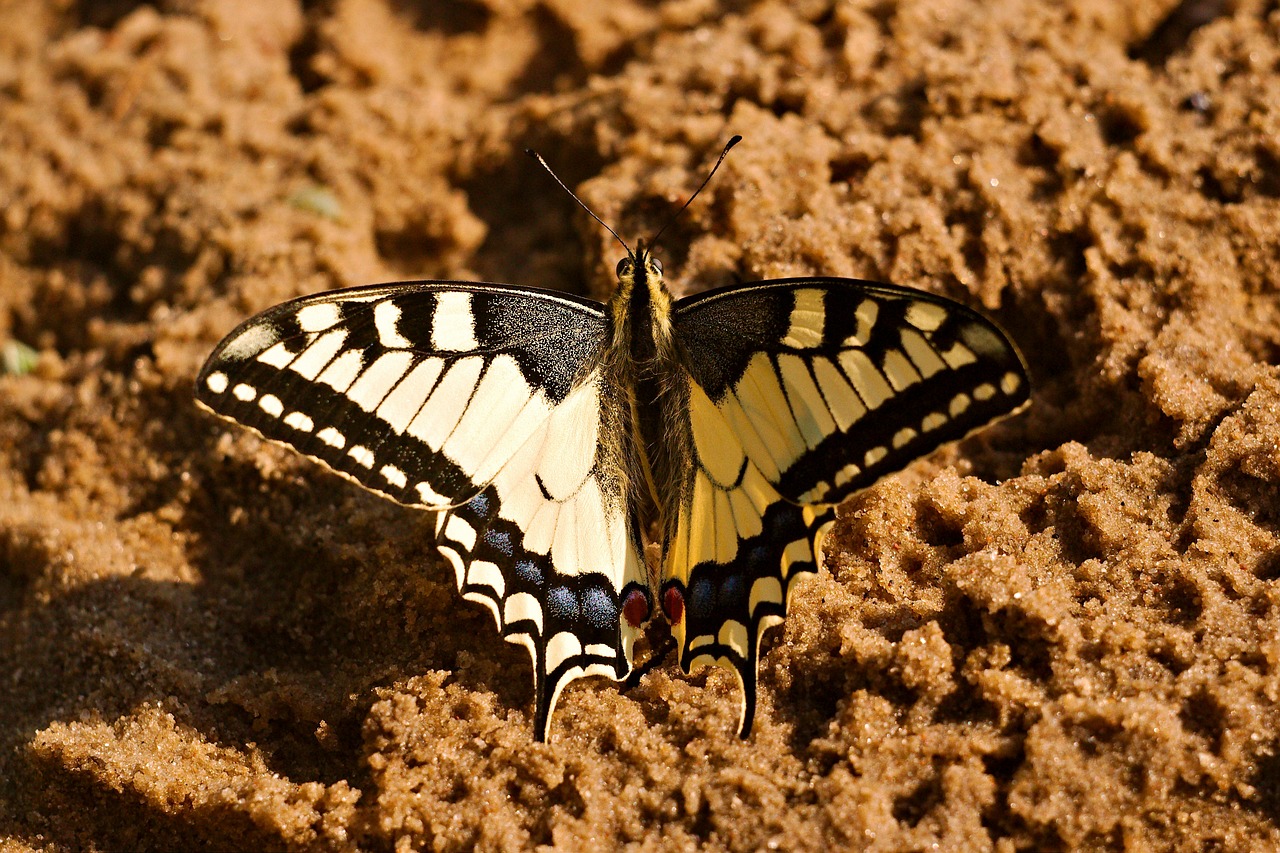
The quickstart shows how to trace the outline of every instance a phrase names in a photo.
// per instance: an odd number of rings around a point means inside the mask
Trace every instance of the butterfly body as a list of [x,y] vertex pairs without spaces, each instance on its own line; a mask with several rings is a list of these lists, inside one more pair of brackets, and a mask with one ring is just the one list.
[[[656,259],[642,244],[618,264],[618,287],[607,304],[546,290],[464,282],[410,282],[330,292],[287,302],[246,321],[218,346],[197,378],[197,399],[205,408],[302,452],[385,497],[435,512],[437,541],[464,598],[487,606],[505,638],[530,650],[535,680],[534,736],[545,741],[559,693],[573,679],[591,675],[628,678],[635,642],[652,618],[669,622],[684,672],[712,664],[733,671],[741,685],[740,734],[747,735],[755,715],[757,665],[763,633],[783,621],[796,577],[817,570],[823,533],[836,503],[917,457],[1023,407],[1030,393],[1021,357],[1000,329],[963,305],[918,291],[856,280],[819,278],[766,281],[673,300]],[[648,568],[641,544],[649,529],[660,537],[661,561]]]

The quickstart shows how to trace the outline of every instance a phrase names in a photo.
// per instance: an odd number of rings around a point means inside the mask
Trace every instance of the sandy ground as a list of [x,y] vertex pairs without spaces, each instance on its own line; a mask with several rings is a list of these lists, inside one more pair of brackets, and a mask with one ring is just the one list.
[[[1280,6],[1273,0],[783,2],[504,0],[421,4],[398,0],[92,2],[0,1],[0,344],[38,357],[0,377],[0,829],[3,849],[520,849],[530,847],[730,848],[1261,850],[1280,847],[1280,284]],[[682,293],[739,280],[816,272],[897,281],[986,307],[1024,347],[1038,385],[1032,410],[863,493],[842,506],[824,573],[805,585],[761,664],[761,705],[750,741],[735,739],[736,687],[723,672],[684,679],[670,660],[626,693],[603,681],[577,681],[562,699],[549,746],[531,743],[531,683],[526,652],[500,641],[484,608],[462,601],[430,545],[429,518],[383,501],[194,409],[190,383],[213,344],[245,316],[299,293],[404,277],[475,277],[606,294],[618,249],[520,151],[534,146],[624,235],[644,235],[674,211],[731,132],[746,138],[666,242],[667,276]]]

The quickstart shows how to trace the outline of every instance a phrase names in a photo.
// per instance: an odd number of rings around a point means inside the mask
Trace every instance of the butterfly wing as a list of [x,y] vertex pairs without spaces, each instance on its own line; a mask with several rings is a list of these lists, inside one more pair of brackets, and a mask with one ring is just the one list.
[[664,605],[672,587],[681,593],[685,624],[674,626],[684,668],[714,663],[735,671],[744,686],[742,734],[749,732],[755,700],[756,665],[761,634],[784,618],[793,580],[800,572],[815,571],[833,504],[934,449],[1020,409],[1029,399],[1029,386],[1021,356],[994,324],[962,305],[918,291],[862,281],[818,278],[772,281],[709,292],[682,300],[673,307],[674,329],[687,373],[688,443],[692,464],[669,537]]
[[630,646],[636,630],[619,617],[626,586],[647,584],[625,486],[617,396],[596,368],[606,331],[602,305],[568,295],[524,288],[456,282],[418,282],[358,288],[305,297],[270,309],[239,326],[213,352],[197,379],[196,400],[210,410],[307,455],[371,490],[401,503],[436,510],[438,547],[454,567],[463,596],[489,606],[505,639],[527,646],[534,661],[538,738],[545,738],[551,711],[564,684],[579,676],[604,673],[621,680],[630,672]]
[[598,371],[575,389],[477,497],[437,517],[439,548],[454,567],[463,597],[488,605],[505,639],[528,647],[534,664],[536,708],[534,730],[537,740],[546,741],[550,718],[563,687],[576,678],[600,674],[621,681],[631,673],[632,647],[641,630],[624,615],[627,596],[642,595],[648,612],[648,579],[627,484],[627,449],[622,445],[621,410],[615,390]]

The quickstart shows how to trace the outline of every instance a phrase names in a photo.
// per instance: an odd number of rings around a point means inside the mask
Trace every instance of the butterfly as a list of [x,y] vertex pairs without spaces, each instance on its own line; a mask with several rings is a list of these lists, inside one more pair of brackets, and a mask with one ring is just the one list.
[[[838,503],[924,454],[1024,407],[1031,393],[1025,365],[1012,341],[992,322],[959,303],[921,291],[861,280],[819,277],[766,280],[673,299],[651,246],[627,249],[616,269],[617,287],[608,303],[531,287],[459,281],[398,282],[319,293],[280,304],[242,323],[216,347],[197,377],[196,401],[212,412],[296,450],[381,496],[435,513],[437,549],[452,567],[461,596],[489,608],[504,639],[527,647],[534,667],[534,738],[546,741],[554,708],[566,683],[595,674],[623,681],[633,675],[635,644],[653,618],[667,621],[684,673],[709,665],[727,668],[740,684],[739,735],[747,737],[754,721],[762,635],[785,618],[796,579],[819,568],[822,541]],[[657,566],[647,565],[643,545],[651,530],[662,548]]]

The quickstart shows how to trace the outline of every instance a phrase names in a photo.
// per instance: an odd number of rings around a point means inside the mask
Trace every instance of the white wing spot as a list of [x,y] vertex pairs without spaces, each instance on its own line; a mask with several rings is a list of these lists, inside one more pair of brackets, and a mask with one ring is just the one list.
[[243,402],[249,402],[256,398],[257,392],[255,388],[243,383],[239,383],[234,388],[232,394],[239,400]]
[[895,390],[899,391],[919,381],[922,377],[905,355],[900,351],[895,349],[885,351],[883,363],[884,372],[890,384]]
[[860,473],[861,469],[855,463],[850,463],[840,470],[834,478],[834,483],[837,488],[844,486]]
[[266,394],[259,401],[260,408],[267,414],[273,417],[279,417],[283,412],[283,405],[280,399],[274,395]]
[[482,586],[487,586],[493,589],[496,596],[501,597],[505,592],[505,579],[499,567],[495,564],[488,561],[478,560],[471,563],[467,573],[467,581],[471,584]]
[[740,473],[745,456],[740,443],[731,435],[725,435],[725,422],[702,387],[694,381],[689,384],[689,417],[696,454],[704,469],[717,484],[727,487],[735,483]]
[[887,456],[887,448],[883,446],[879,446],[869,449],[864,455],[864,467],[869,468],[873,466]]
[[225,392],[228,386],[229,382],[227,375],[221,372],[216,372],[209,375],[206,380],[206,385],[214,394],[221,394]]
[[828,358],[814,358],[812,366],[823,396],[840,430],[845,432],[866,413],[866,408],[835,365]]
[[1001,378],[1000,389],[1007,395],[1012,395],[1021,385],[1023,381],[1015,372],[1008,372]]
[[325,444],[336,449],[342,449],[345,445],[347,439],[333,427],[326,427],[317,433],[316,437]]
[[928,343],[923,336],[913,330],[905,329],[901,331],[901,341],[905,352],[921,375],[926,378],[946,369],[945,363]]
[[385,347],[397,349],[403,349],[412,347],[412,343],[399,332],[398,327],[401,314],[400,308],[393,302],[389,300],[377,304],[374,309],[374,320],[380,343]]
[[426,482],[420,482],[415,485],[415,490],[418,494],[425,504],[432,506],[446,506],[450,503],[449,499],[438,493]]
[[720,644],[730,647],[743,657],[747,656],[748,648],[748,635],[746,626],[736,620],[728,620],[722,624],[718,636]]
[[253,325],[241,332],[237,337],[222,348],[221,355],[224,359],[242,361],[265,350],[279,339],[280,332],[275,326],[268,323],[262,323]]
[[948,420],[946,416],[939,412],[932,412],[924,417],[922,421],[922,430],[926,432],[934,430],[946,424]]
[[794,305],[790,318],[789,330],[781,343],[786,346],[801,349],[817,347],[822,343],[825,318],[824,292],[816,289],[805,289],[794,292]]
[[816,385],[806,363],[799,356],[783,353],[778,356],[778,368],[785,382],[786,395],[797,426],[809,448],[815,447],[837,428],[826,402]]
[[906,321],[918,329],[928,332],[936,330],[946,318],[948,312],[942,306],[928,302],[919,301],[909,304],[906,313]]
[[314,423],[312,419],[301,412],[296,411],[291,413],[284,418],[284,424],[302,432],[308,432],[312,431],[314,427]]
[[986,401],[992,398],[996,392],[995,387],[989,383],[984,383],[973,390],[973,397],[979,401]]
[[[520,414],[530,403],[535,391],[525,380],[517,362],[511,355],[503,353],[496,356],[485,369],[458,424],[443,445],[442,450],[448,457],[466,468],[472,479],[482,482],[491,478],[498,468],[510,458],[536,427],[527,417],[521,419]],[[497,457],[489,467],[481,464],[492,455]]]
[[362,445],[353,445],[348,451],[348,455],[358,464],[367,468],[371,468],[375,460],[374,455],[370,450]]
[[327,330],[339,322],[341,315],[339,307],[333,303],[321,303],[306,306],[297,313],[296,318],[299,325],[304,332],[319,332]]
[[404,488],[407,484],[407,476],[401,469],[389,464],[383,466],[380,470],[381,476],[389,483],[399,488]]
[[[370,384],[362,396],[361,404],[371,410],[376,406],[378,416],[397,432],[404,432],[412,420],[418,415],[445,365],[444,359],[433,357],[425,358],[406,374],[412,354],[402,351],[384,354],[375,364],[387,362],[379,377],[369,377]],[[371,369],[362,380],[370,376]],[[402,361],[394,357],[404,357]]]
[[943,359],[950,368],[955,369],[977,361],[976,357],[972,351],[960,343],[955,343],[950,349],[941,354]]
[[446,351],[468,351],[478,347],[478,342],[475,336],[475,319],[471,305],[471,294],[464,292],[442,292],[437,295],[435,311],[432,318],[432,328],[431,343],[436,349]]
[[866,354],[860,350],[846,350],[840,354],[839,361],[846,375],[868,409],[876,409],[893,395],[893,391]]
[[894,449],[899,449],[905,446],[917,437],[918,433],[915,429],[908,427],[904,427],[894,434],[892,441],[892,445]]
[[331,362],[319,375],[316,381],[328,385],[338,392],[346,392],[356,380],[364,366],[363,353],[357,349],[352,349],[344,352]]
[[463,593],[463,598],[467,600],[482,604],[493,614],[496,623],[501,627],[501,619],[497,603],[489,593],[482,591],[470,591]]
[[826,496],[831,491],[831,484],[824,482],[819,482],[817,485],[801,496],[800,501],[803,503],[818,503],[823,502]]
[[406,427],[408,433],[426,442],[434,451],[438,451],[457,425],[473,393],[478,376],[483,366],[483,359],[477,356],[460,359],[452,364],[432,390],[431,395]]
[[509,597],[505,603],[503,611],[503,622],[505,626],[527,619],[533,621],[540,633],[542,629],[542,609],[536,599],[528,593],[518,592]]
[[546,669],[549,673],[559,667],[564,661],[581,654],[583,650],[580,640],[572,633],[568,631],[562,631],[555,634],[546,644]]
[[265,350],[257,356],[257,361],[267,364],[278,369],[284,369],[296,358],[297,353],[289,349],[284,342],[280,341]]
[[463,585],[465,574],[465,565],[457,551],[447,545],[437,545],[437,550],[447,559],[455,571],[456,583],[460,589]]
[[749,605],[752,616],[762,603],[780,604],[784,601],[780,580],[775,577],[761,577],[754,582],[750,591]]
[[846,346],[865,346],[870,340],[872,328],[878,316],[879,305],[873,300],[865,299],[859,305],[855,311],[857,326],[855,336],[845,341]]
[[290,365],[290,369],[307,379],[314,380],[318,375],[340,351],[347,337],[346,331],[339,329],[327,332],[321,335],[306,348]]
[[968,394],[962,393],[958,393],[951,401],[949,407],[949,414],[953,417],[957,417],[965,412],[971,404],[971,399]]
[[469,553],[474,548],[477,537],[477,531],[466,520],[456,515],[451,515],[444,529],[445,536],[462,546]]
[[790,576],[791,566],[797,563],[810,563],[813,558],[813,551],[808,537],[794,540],[785,547],[781,560],[781,566],[784,577]]

